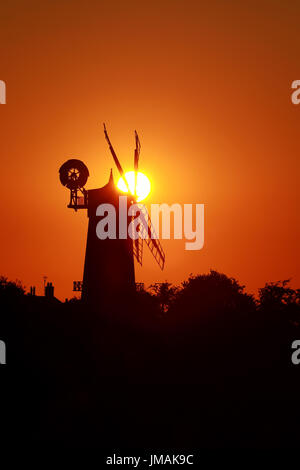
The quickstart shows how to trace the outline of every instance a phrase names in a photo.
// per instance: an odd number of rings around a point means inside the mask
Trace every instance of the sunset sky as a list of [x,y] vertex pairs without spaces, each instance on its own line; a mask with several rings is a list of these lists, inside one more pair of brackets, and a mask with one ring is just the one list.
[[148,284],[157,281],[181,282],[191,273],[202,273],[214,269],[236,278],[253,293],[267,281],[291,278],[293,287],[299,287],[299,203],[300,107],[291,103],[291,83],[300,77],[300,3],[289,1],[230,1],[163,0],[143,1],[12,0],[1,4],[0,27],[0,77],[7,85],[7,105],[0,105],[1,149],[1,274],[13,279],[19,278],[28,287],[34,284],[41,295],[44,275],[55,284],[55,295],[61,299],[72,296],[72,281],[82,280],[87,227],[87,211],[75,212],[67,208],[69,193],[59,182],[58,169],[69,157],[83,160],[90,172],[87,189],[100,187],[107,183],[111,166],[117,180],[117,174],[103,134],[102,122],[106,122],[112,142],[125,170],[133,170],[134,128],[138,131],[141,142],[140,170],[149,177],[153,188],[148,203],[205,203],[205,245],[201,251],[184,251],[184,240],[162,241],[167,257],[163,273],[145,250],[144,265],[136,268],[136,280]]

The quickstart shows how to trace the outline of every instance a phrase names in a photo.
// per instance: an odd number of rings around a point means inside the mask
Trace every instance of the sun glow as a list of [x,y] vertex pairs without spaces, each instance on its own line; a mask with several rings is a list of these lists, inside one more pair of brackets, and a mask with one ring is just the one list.
[[[141,202],[143,200],[148,196],[150,192],[151,186],[150,182],[147,176],[140,172],[137,172],[136,191],[137,198],[137,202]],[[129,187],[131,194],[135,195],[134,194],[135,180],[135,171],[130,171],[125,173],[124,177],[125,177]],[[123,178],[120,178],[117,184],[118,189],[125,193],[129,193],[125,182]]]

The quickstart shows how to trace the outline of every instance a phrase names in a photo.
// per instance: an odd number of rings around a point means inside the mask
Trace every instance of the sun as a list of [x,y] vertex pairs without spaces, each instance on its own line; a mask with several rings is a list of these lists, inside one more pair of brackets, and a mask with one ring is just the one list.
[[[137,202],[141,202],[143,200],[148,196],[150,192],[151,186],[150,182],[147,176],[140,172],[137,172],[136,191],[137,198]],[[125,177],[129,187],[131,193],[134,194],[135,180],[135,171],[130,171],[125,173],[124,177]],[[117,184],[118,189],[125,193],[129,193],[125,182],[123,178],[120,178]]]

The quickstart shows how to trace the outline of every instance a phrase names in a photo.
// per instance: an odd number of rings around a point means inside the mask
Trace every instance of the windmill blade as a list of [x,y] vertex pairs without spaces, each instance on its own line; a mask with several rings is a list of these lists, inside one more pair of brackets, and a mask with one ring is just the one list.
[[105,123],[103,123],[104,127],[104,131],[105,137],[108,143],[110,151],[113,157],[115,163],[117,167],[121,177],[124,181],[126,185],[128,192],[129,193],[130,193],[130,189],[127,180],[126,180],[124,172],[119,160],[113,148],[108,135],[106,128]]
[[133,253],[138,263],[142,266],[143,252],[143,239],[139,238],[133,240]]
[[139,205],[141,222],[139,228],[140,238],[145,241],[153,256],[155,260],[158,264],[162,271],[164,269],[165,261],[165,254],[161,244],[159,240],[147,210],[144,205],[141,204]]
[[138,172],[138,168],[140,151],[141,147],[138,135],[136,129],[135,131],[135,139],[136,145],[134,153],[134,172],[135,176],[134,189],[134,195],[136,196],[137,177]]

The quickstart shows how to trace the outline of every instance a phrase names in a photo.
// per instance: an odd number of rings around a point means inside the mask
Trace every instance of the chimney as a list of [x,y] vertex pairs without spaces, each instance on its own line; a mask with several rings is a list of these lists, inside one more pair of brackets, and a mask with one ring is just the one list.
[[48,282],[45,287],[45,297],[49,299],[54,297],[54,287],[52,283],[53,282]]

